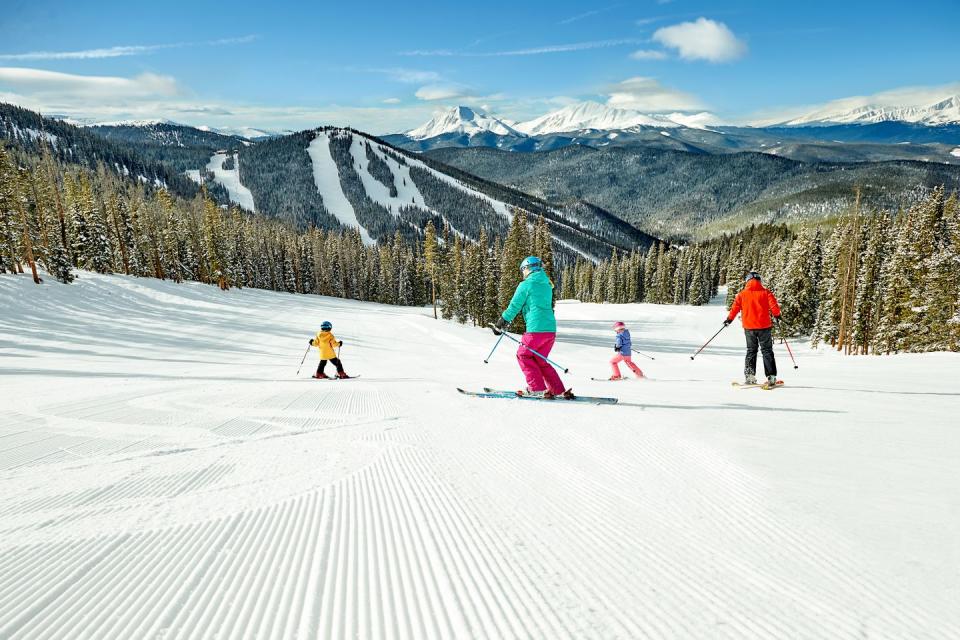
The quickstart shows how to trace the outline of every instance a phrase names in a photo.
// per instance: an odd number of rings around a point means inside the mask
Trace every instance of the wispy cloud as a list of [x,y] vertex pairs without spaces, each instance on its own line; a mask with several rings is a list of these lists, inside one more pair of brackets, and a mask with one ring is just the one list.
[[443,77],[437,72],[429,70],[412,69],[403,67],[376,67],[354,68],[352,67],[347,70],[366,73],[379,74],[386,76],[391,80],[399,83],[412,84],[433,83],[442,81]]
[[569,24],[601,14],[623,6],[623,3],[584,12],[559,21],[557,24],[564,25]]
[[688,60],[706,60],[714,63],[731,61],[740,58],[746,53],[747,47],[724,23],[701,17],[696,20],[658,29],[653,36],[654,40],[667,47],[677,50],[681,58]]
[[415,50],[400,52],[399,55],[408,56],[437,57],[489,57],[537,55],[607,48],[641,44],[644,40],[632,39],[613,39],[607,40],[593,41],[508,50],[488,52],[474,52],[445,49],[429,50]]
[[388,98],[383,100],[382,103],[385,104],[399,104],[403,101],[399,98],[393,97],[392,98]]
[[631,53],[629,57],[636,60],[665,60],[668,56],[665,52],[658,50],[638,50],[632,53]]
[[148,54],[161,50],[203,46],[220,46],[249,43],[254,41],[259,37],[254,34],[238,37],[196,42],[184,42],[148,45],[131,45],[71,51],[37,51],[21,53],[8,53],[0,54],[0,60],[21,61],[48,60],[97,59],[132,56]]

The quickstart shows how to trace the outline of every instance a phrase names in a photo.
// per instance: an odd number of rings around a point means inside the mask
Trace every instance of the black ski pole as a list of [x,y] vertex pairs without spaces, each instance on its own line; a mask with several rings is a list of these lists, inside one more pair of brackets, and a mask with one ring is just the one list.
[[651,360],[655,360],[655,357],[639,352],[635,351],[632,352],[635,353],[638,355],[642,356]]
[[309,351],[312,346],[313,345],[308,345],[308,347],[304,354],[300,364],[297,371],[297,375],[298,377],[301,370],[303,362],[304,363],[306,356],[309,352]]
[[721,332],[728,326],[726,323],[706,342],[698,349],[696,353],[689,357],[692,360],[694,360],[696,356],[708,346],[717,336]]

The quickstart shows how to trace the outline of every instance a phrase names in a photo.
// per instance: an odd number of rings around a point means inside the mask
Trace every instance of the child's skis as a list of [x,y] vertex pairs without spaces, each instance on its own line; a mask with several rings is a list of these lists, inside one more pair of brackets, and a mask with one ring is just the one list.
[[756,388],[760,388],[766,390],[770,390],[784,385],[784,380],[777,380],[775,385],[770,385],[768,382],[752,384],[748,384],[736,381],[732,381],[732,386],[739,389]]

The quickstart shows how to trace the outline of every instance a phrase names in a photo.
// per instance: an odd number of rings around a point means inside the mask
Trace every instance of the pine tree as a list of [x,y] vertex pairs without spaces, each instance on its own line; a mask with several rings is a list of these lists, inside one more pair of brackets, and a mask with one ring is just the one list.
[[881,272],[883,263],[888,259],[889,235],[889,217],[885,214],[873,214],[867,228],[867,238],[861,259],[858,277],[856,299],[854,305],[852,336],[855,352],[867,354],[874,343],[876,329],[879,323],[883,303],[881,283]]
[[433,308],[434,318],[437,319],[437,300],[436,289],[438,258],[438,249],[436,231],[432,220],[429,220],[425,228],[423,247],[423,254],[427,272],[430,282],[432,304]]

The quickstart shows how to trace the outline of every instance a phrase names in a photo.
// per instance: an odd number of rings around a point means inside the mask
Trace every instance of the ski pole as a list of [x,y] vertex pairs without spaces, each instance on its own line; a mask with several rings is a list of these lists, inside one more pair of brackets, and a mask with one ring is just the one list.
[[689,357],[692,360],[694,360],[696,356],[712,342],[717,336],[721,332],[729,325],[725,324],[706,342],[698,349],[696,353]]
[[490,353],[484,361],[484,363],[488,363],[494,352],[496,350],[503,338],[502,332],[492,349]]
[[794,369],[798,369],[798,366],[786,337],[786,328],[782,321],[778,321],[777,324],[781,331],[781,339],[786,347],[789,355],[793,363]]
[[642,356],[651,360],[655,360],[655,357],[642,353],[635,351],[632,352],[635,353],[638,355]]
[[302,367],[302,366],[309,351],[312,346],[313,345],[308,345],[308,347],[304,354],[300,364],[297,371],[297,375],[298,377]]
[[530,351],[548,363],[566,373],[569,373],[569,369],[551,360],[528,346],[520,340],[515,338],[505,331],[502,331],[502,336],[505,336],[517,343],[525,347]]

